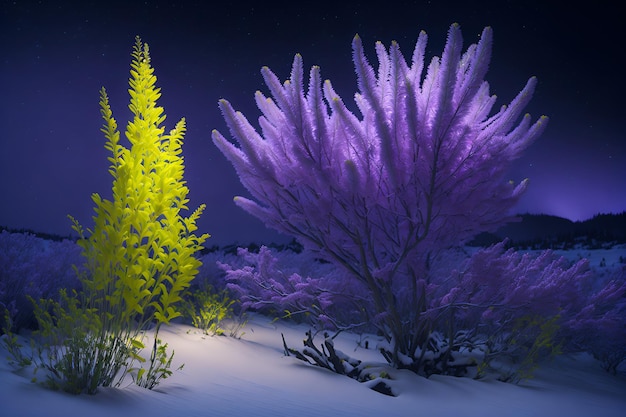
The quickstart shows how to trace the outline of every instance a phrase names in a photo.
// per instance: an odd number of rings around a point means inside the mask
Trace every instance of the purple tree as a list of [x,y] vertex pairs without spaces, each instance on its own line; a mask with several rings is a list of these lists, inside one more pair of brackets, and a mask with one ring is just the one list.
[[409,66],[395,42],[388,50],[377,42],[378,72],[368,63],[358,36],[353,40],[353,57],[360,91],[354,96],[361,116],[351,113],[328,81],[322,83],[319,67],[311,68],[308,89],[304,89],[302,57],[296,54],[289,80],[283,83],[266,67],[261,71],[273,99],[257,91],[256,102],[263,115],[259,118],[260,133],[224,99],[219,103],[228,127],[240,146],[236,147],[215,130],[213,134],[214,143],[228,158],[254,199],[235,197],[235,203],[271,227],[298,238],[302,245],[344,268],[368,289],[375,310],[374,323],[390,342],[385,354],[390,363],[403,367],[427,341],[431,325],[425,314],[429,289],[427,270],[430,258],[440,249],[459,244],[480,232],[490,230],[511,219],[508,214],[527,185],[505,181],[504,175],[510,164],[538,137],[548,123],[545,116],[533,124],[529,115],[520,118],[537,82],[533,77],[511,103],[493,114],[495,99],[484,79],[490,58],[493,31],[485,27],[479,42],[462,53],[462,40],[459,25],[451,25],[442,58],[433,57],[424,74],[427,34],[420,33]]

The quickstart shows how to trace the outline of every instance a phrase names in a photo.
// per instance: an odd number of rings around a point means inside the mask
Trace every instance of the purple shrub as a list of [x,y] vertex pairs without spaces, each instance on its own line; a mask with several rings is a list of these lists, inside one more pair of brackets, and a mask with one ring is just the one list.
[[468,306],[466,316],[478,315],[471,320],[504,323],[508,315],[517,316],[533,314],[549,317],[559,314],[566,316],[575,314],[584,302],[584,289],[589,286],[592,280],[592,274],[587,260],[583,259],[572,265],[565,258],[556,256],[552,251],[547,250],[538,254],[524,253],[511,249],[505,250],[506,241],[481,250],[474,254],[456,274],[455,284],[441,300],[442,304],[453,305],[457,304]]
[[226,273],[227,288],[237,295],[244,309],[250,309],[282,317],[288,317],[311,324],[318,329],[341,330],[358,326],[368,322],[368,313],[372,310],[368,299],[366,289],[352,278],[331,264],[318,262],[309,252],[298,254],[289,251],[275,252],[262,245],[258,253],[252,253],[245,249],[239,249],[238,254],[244,262],[236,264],[217,263]]
[[622,265],[622,268],[615,272],[602,286],[599,290],[590,292],[586,302],[576,315],[570,316],[565,326],[570,330],[570,344],[574,350],[583,350],[592,353],[594,357],[602,362],[604,368],[611,373],[616,373],[618,366],[626,360],[626,267]]
[[380,42],[375,46],[380,68],[376,72],[366,59],[359,37],[353,40],[353,56],[360,92],[354,97],[361,116],[351,113],[328,81],[322,83],[319,67],[312,67],[306,92],[301,57],[295,56],[290,79],[283,83],[267,67],[261,71],[273,99],[257,93],[255,102],[264,115],[259,119],[260,133],[224,99],[219,103],[225,119],[239,147],[227,141],[217,130],[213,133],[214,142],[233,165],[252,198],[236,197],[235,203],[271,227],[297,238],[305,247],[338,266],[351,277],[349,292],[357,282],[366,292],[372,306],[371,321],[388,340],[387,359],[397,366],[406,366],[428,342],[432,324],[427,311],[432,303],[430,296],[437,286],[428,280],[429,260],[442,249],[458,245],[480,232],[489,231],[511,218],[507,215],[525,189],[526,182],[514,186],[504,176],[510,164],[541,134],[548,121],[544,116],[533,124],[529,115],[521,116],[537,81],[532,77],[514,100],[492,115],[495,99],[484,79],[490,61],[492,34],[490,27],[483,31],[480,41],[463,52],[459,25],[451,25],[442,57],[425,64],[426,34],[421,32],[409,65],[395,42],[387,51]]
[[[546,350],[588,351],[601,361],[607,370],[615,372],[617,367],[626,357],[626,281],[623,269],[602,283],[595,271],[590,269],[588,260],[582,259],[573,263],[549,250],[534,254],[505,249],[506,242],[479,250],[464,263],[439,290],[446,288],[434,304],[439,318],[454,317],[450,322],[438,323],[438,328],[448,328],[451,322],[455,329],[474,329],[473,335],[481,333],[495,339],[506,340],[529,345],[536,344],[545,323],[554,324],[554,332],[543,342],[560,348]],[[496,354],[505,354],[515,350],[516,346],[503,345]]]
[[[484,79],[491,54],[491,29],[484,29],[480,41],[463,52],[459,25],[452,25],[442,56],[425,65],[426,34],[421,33],[409,64],[395,42],[388,49],[377,43],[378,71],[368,63],[358,36],[353,41],[353,57],[360,91],[354,97],[361,115],[351,113],[328,81],[322,83],[319,67],[312,67],[306,87],[301,56],[295,56],[290,78],[283,83],[266,67],[261,71],[273,98],[257,93],[256,102],[262,113],[259,132],[224,99],[219,104],[237,147],[214,130],[213,141],[233,165],[252,198],[235,197],[236,204],[279,231],[296,237],[310,253],[340,268],[332,274],[304,274],[278,265],[278,260],[267,250],[255,255],[242,251],[248,266],[225,268],[230,288],[239,293],[246,307],[297,312],[328,326],[328,317],[343,316],[342,324],[367,320],[388,340],[381,352],[390,363],[426,374],[445,371],[452,349],[477,342],[477,332],[490,332],[524,345],[532,363],[540,356],[541,347],[556,352],[555,337],[570,344],[584,328],[595,326],[605,344],[608,330],[623,329],[623,288],[617,283],[595,288],[587,260],[572,264],[548,251],[534,256],[504,249],[505,242],[478,252],[464,264],[451,257],[450,247],[458,247],[481,231],[489,231],[511,219],[508,214],[526,187],[526,181],[516,186],[503,177],[510,165],[541,133],[548,122],[544,116],[534,123],[521,112],[531,98],[536,81],[533,77],[509,105],[492,114],[495,101]],[[349,310],[351,305],[362,305],[362,310]]]
[[43,239],[27,233],[11,233],[7,231],[1,231],[0,236],[0,304],[8,308],[11,315],[15,331],[22,327],[31,327],[35,325],[33,313],[33,307],[28,297],[38,300],[44,298],[57,298],[59,290],[63,288],[70,290],[80,288],[80,283],[73,266],[80,267],[83,263],[80,247],[74,242],[70,240],[55,241]]
[[238,266],[243,264],[242,260],[234,254],[227,254],[221,251],[214,251],[203,255],[200,259],[203,264],[199,267],[197,276],[191,284],[189,291],[201,290],[210,287],[221,290],[226,288],[226,275],[222,268],[218,265],[221,263],[226,263],[234,266]]
[[[479,362],[468,360],[467,352],[477,350],[471,357],[479,361],[505,357],[518,361],[525,366],[500,377],[516,380],[530,376],[540,360],[559,351],[588,351],[601,361],[607,370],[614,372],[626,355],[626,282],[623,269],[601,281],[585,259],[571,262],[551,251],[528,253],[506,248],[506,241],[470,254],[461,249],[444,250],[431,258],[424,280],[427,305],[421,315],[432,331],[426,344],[418,350],[420,360],[406,362],[428,376],[433,373],[467,374],[467,366],[474,366]],[[309,323],[317,330],[325,329],[338,330],[357,327],[370,331],[365,324],[375,319],[368,314],[374,311],[365,286],[332,264],[319,262],[312,253],[277,252],[263,246],[257,254],[241,248],[238,257],[232,256],[225,262],[218,262],[229,288],[242,302],[245,307],[276,316],[286,316]]]

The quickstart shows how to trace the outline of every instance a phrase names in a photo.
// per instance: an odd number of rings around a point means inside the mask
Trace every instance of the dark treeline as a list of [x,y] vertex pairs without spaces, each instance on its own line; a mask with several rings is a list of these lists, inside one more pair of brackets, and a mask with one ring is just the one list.
[[575,222],[557,216],[545,215],[523,214],[520,222],[510,223],[502,227],[494,233],[484,233],[476,237],[470,244],[477,246],[486,246],[500,241],[505,238],[509,238],[509,245],[518,248],[543,249],[570,249],[580,245],[592,249],[596,249],[615,244],[626,243],[626,211],[618,214],[599,214],[588,220]]
[[[468,243],[473,246],[487,246],[501,241],[505,238],[509,238],[509,246],[517,248],[544,249],[570,249],[580,245],[593,249],[605,247],[614,244],[626,243],[626,211],[618,214],[599,214],[587,220],[575,222],[556,216],[548,215],[524,214],[520,215],[522,221],[507,224],[493,233],[482,233]],[[262,244],[278,251],[289,250],[295,253],[300,253],[303,248],[295,239],[286,244],[252,242],[247,244],[234,243],[221,246],[216,245],[208,246],[202,250],[203,254],[220,251],[225,253],[236,254],[238,248],[242,247],[257,254]],[[28,233],[43,239],[55,241],[70,240],[77,240],[76,236],[69,235],[65,236],[39,232],[27,229],[12,229],[0,225],[0,233],[4,230],[13,233]]]

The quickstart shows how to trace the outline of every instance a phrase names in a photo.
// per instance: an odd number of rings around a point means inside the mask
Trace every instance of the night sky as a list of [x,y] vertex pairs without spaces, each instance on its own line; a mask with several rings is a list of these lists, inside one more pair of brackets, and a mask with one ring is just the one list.
[[167,114],[166,129],[170,130],[181,117],[186,117],[188,129],[183,147],[192,209],[204,202],[208,207],[199,223],[200,231],[214,235],[206,245],[291,240],[267,229],[263,224],[234,205],[232,196],[246,194],[233,169],[210,140],[213,128],[229,134],[216,103],[224,97],[254,122],[260,114],[252,99],[255,90],[268,91],[260,75],[261,66],[268,66],[283,80],[288,77],[295,52],[302,54],[306,70],[316,64],[347,103],[351,103],[357,86],[351,56],[351,41],[358,32],[371,62],[375,65],[374,41],[398,41],[404,54],[410,58],[420,29],[429,33],[427,59],[442,52],[448,27],[455,21],[461,25],[465,46],[476,42],[485,25],[494,29],[494,46],[488,80],[500,106],[509,103],[531,75],[540,80],[529,111],[535,119],[544,113],[551,118],[547,131],[514,166],[509,177],[516,181],[529,177],[532,183],[516,211],[551,214],[582,221],[596,214],[626,211],[626,153],[624,35],[616,6],[603,6],[603,0],[574,5],[560,1],[431,2],[423,1],[300,1],[282,2],[210,1],[126,2],[104,1],[2,1],[0,20],[1,72],[0,135],[0,226],[66,235],[71,233],[68,213],[90,228],[93,205],[90,196],[95,191],[108,198],[111,184],[98,104],[100,86],[106,86],[115,116],[122,132],[129,117],[127,85],[135,34],[148,43],[162,95],[160,102]]

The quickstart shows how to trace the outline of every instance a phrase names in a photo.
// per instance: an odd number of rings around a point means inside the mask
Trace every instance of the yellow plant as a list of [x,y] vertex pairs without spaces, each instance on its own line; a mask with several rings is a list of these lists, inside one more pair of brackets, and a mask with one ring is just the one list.
[[224,335],[224,330],[221,326],[223,320],[234,316],[233,307],[235,300],[230,299],[226,290],[219,292],[215,292],[213,288],[209,286],[203,290],[198,290],[192,294],[190,299],[184,303],[186,315],[191,318],[193,326],[202,330],[205,335]]
[[[515,374],[518,381],[525,380],[532,378],[539,365],[540,360],[546,358],[550,358],[561,354],[561,344],[556,342],[556,336],[560,327],[558,323],[560,316],[558,314],[550,318],[546,318],[539,316],[529,316],[518,319],[514,332],[519,332],[523,329],[527,328],[536,329],[536,335],[531,341],[523,350],[522,359]],[[519,343],[514,338],[511,343]]]
[[[519,382],[533,378],[535,372],[539,367],[541,361],[561,354],[561,344],[558,337],[560,314],[550,317],[545,317],[538,315],[527,315],[515,319],[510,333],[490,341],[486,346],[487,350],[483,361],[477,364],[476,379],[482,378],[491,370],[496,371],[499,375],[498,379],[507,382]],[[493,366],[493,360],[500,357],[508,357],[512,362],[511,366],[499,364],[497,368]]]
[[181,147],[185,129],[185,120],[181,119],[168,134],[162,125],[166,116],[157,102],[161,95],[150,61],[149,48],[137,37],[132,57],[130,87],[130,109],[134,117],[127,125],[125,135],[131,146],[127,148],[120,144],[120,136],[105,89],[101,90],[100,106],[104,122],[102,130],[107,140],[105,147],[111,152],[109,171],[113,177],[113,200],[105,200],[98,194],[91,195],[95,205],[94,227],[86,238],[81,227],[75,220],[73,227],[81,238],[79,242],[84,251],[92,277],[86,282],[98,309],[107,315],[103,319],[130,325],[133,321],[143,324],[154,318],[159,325],[181,315],[174,306],[181,300],[181,295],[196,275],[201,262],[194,256],[201,248],[208,235],[194,236],[197,220],[204,208],[203,204],[187,218],[181,216],[181,210],[188,210],[188,189],[183,178],[184,167]]
[[[127,373],[136,372],[135,381],[140,385],[151,388],[168,376],[173,354],[168,358],[165,344],[157,343],[159,326],[181,315],[177,307],[182,295],[198,272],[201,263],[195,256],[209,235],[195,236],[196,222],[203,210],[204,204],[185,218],[180,213],[188,208],[188,190],[183,179],[184,167],[181,148],[185,129],[185,119],[180,120],[167,134],[163,126],[166,115],[156,102],[161,96],[150,60],[149,47],[137,37],[132,54],[129,107],[133,115],[126,128],[125,135],[130,145],[128,149],[120,143],[120,135],[104,87],[100,94],[101,113],[104,120],[102,131],[107,139],[105,147],[111,152],[109,173],[113,176],[112,200],[104,199],[98,194],[91,195],[95,205],[94,228],[86,232],[78,222],[70,216],[86,261],[86,274],[81,277],[84,290],[72,297],[63,292],[60,301],[40,300],[34,310],[41,329],[37,336],[39,357],[35,368],[46,368],[52,386],[74,393],[95,393],[98,386],[118,386]],[[154,345],[148,370],[131,366],[135,362],[146,363],[140,352],[144,347],[142,331],[152,322],[156,324]]]

